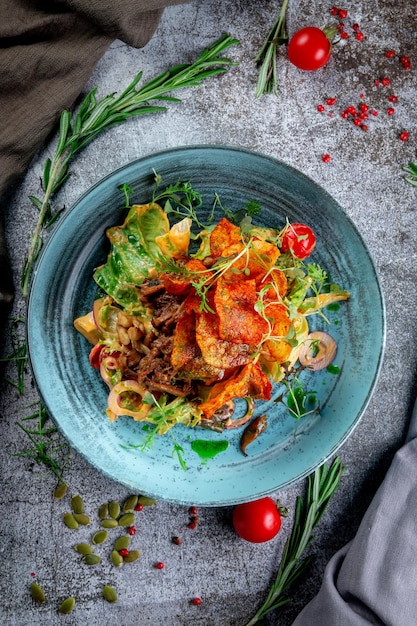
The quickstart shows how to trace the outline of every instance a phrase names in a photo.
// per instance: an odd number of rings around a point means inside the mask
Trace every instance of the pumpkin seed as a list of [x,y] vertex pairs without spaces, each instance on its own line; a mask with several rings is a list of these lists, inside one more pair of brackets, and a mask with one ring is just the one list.
[[157,503],[157,500],[153,498],[141,495],[138,499],[138,503],[143,505],[144,506],[149,506],[153,505]]
[[73,546],[75,551],[80,554],[84,555],[91,554],[93,551],[93,547],[90,545],[86,543],[80,543]]
[[39,604],[41,604],[45,602],[46,598],[45,593],[38,583],[33,582],[30,587],[31,595],[33,600]]
[[140,552],[136,550],[131,550],[127,555],[123,557],[123,561],[126,563],[130,563],[136,561],[140,556]]
[[66,484],[64,483],[60,483],[56,488],[54,492],[54,498],[57,499],[61,499],[66,495],[68,488]]
[[100,525],[104,528],[110,529],[115,528],[118,526],[118,521],[115,519],[107,518],[109,519],[104,519],[102,520]]
[[138,502],[138,496],[136,495],[130,495],[125,501],[123,505],[123,512],[133,512]]
[[131,526],[134,522],[135,518],[133,513],[124,513],[118,520],[119,527],[120,526]]
[[84,526],[89,525],[91,524],[91,520],[89,516],[82,513],[74,513],[73,516],[77,523]]
[[121,567],[123,564],[123,558],[119,553],[117,550],[113,550],[111,554],[111,558],[113,565],[117,567]]
[[71,613],[74,608],[75,604],[75,598],[73,597],[68,597],[63,601],[59,607],[59,612],[62,614],[67,614]]
[[101,505],[98,510],[98,517],[101,519],[107,518],[109,515],[109,510],[108,503],[105,503]]
[[131,539],[129,535],[123,535],[116,540],[114,545],[114,549],[118,551],[122,549],[126,549],[129,547]]
[[65,513],[63,518],[64,524],[69,528],[73,530],[78,529],[79,525],[73,514],[69,513]]
[[101,544],[105,542],[108,536],[108,532],[106,530],[102,530],[95,533],[92,539],[93,544]]
[[93,566],[99,564],[102,560],[98,555],[94,554],[86,554],[82,559],[84,563],[90,566]]
[[71,499],[71,507],[74,514],[83,514],[84,512],[84,502],[81,496],[77,495],[73,495]]
[[115,501],[113,501],[109,503],[109,514],[111,518],[116,519],[119,517],[121,510],[119,502]]
[[108,585],[105,585],[102,590],[103,596],[106,601],[110,603],[114,603],[117,602],[117,594],[115,590],[112,586]]

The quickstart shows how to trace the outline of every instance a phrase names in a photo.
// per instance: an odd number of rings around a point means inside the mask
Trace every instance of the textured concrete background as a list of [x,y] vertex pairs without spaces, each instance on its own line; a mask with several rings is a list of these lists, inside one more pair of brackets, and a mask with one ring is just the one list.
[[[416,158],[416,49],[417,20],[414,2],[387,0],[344,3],[350,14],[346,24],[359,23],[366,39],[360,42],[351,37],[336,48],[329,66],[315,73],[302,73],[286,61],[284,49],[279,54],[280,97],[254,98],[257,73],[253,60],[281,5],[273,0],[199,0],[167,10],[153,39],[143,50],[134,50],[116,41],[100,62],[87,87],[98,86],[100,95],[121,90],[141,68],[147,80],[173,64],[188,62],[225,31],[242,40],[229,54],[240,64],[223,77],[210,80],[201,87],[182,91],[183,103],[171,105],[166,113],[136,119],[100,137],[76,159],[69,179],[56,201],[66,207],[107,173],[137,157],[173,146],[220,143],[245,147],[276,157],[299,169],[323,186],[344,208],[362,234],[375,261],[386,298],[387,334],[385,358],[376,391],[359,426],[339,451],[346,468],[341,487],[321,523],[312,550],[317,555],[313,567],[293,591],[291,604],[270,616],[269,624],[287,626],[318,589],[326,562],[334,551],[350,539],[405,433],[415,394],[417,324],[416,313],[417,190],[404,182],[401,166]],[[74,535],[62,525],[62,515],[68,508],[68,501],[53,501],[55,479],[29,460],[11,456],[27,447],[27,440],[15,423],[27,414],[36,398],[28,376],[25,393],[21,398],[3,378],[16,376],[11,366],[2,371],[1,406],[0,622],[5,625],[80,624],[239,626],[247,622],[265,596],[277,567],[284,542],[290,528],[290,520],[284,521],[282,534],[266,545],[251,545],[239,540],[231,529],[229,508],[199,510],[201,521],[195,530],[188,530],[188,508],[161,502],[137,514],[135,543],[143,555],[136,563],[117,571],[106,563],[87,570],[72,549]],[[36,216],[26,196],[37,192],[44,161],[54,147],[53,139],[32,165],[21,185],[12,192],[8,208],[8,238],[17,279]],[[102,501],[125,498],[126,490],[98,473],[72,451],[66,478],[73,492],[81,493],[92,516]],[[330,21],[330,3],[314,0],[309,3],[291,1],[287,18],[290,33],[305,25],[322,26]],[[381,115],[371,120],[366,134],[338,115],[348,105],[358,105],[360,93]],[[385,75],[392,79],[392,90],[399,98],[394,117],[386,116],[388,90],[375,87],[373,80]],[[28,590],[32,579],[43,585],[49,600],[40,608],[32,603]],[[387,60],[383,54],[388,47],[410,56],[414,67],[406,73],[397,60]],[[58,616],[57,605],[66,596],[75,595],[78,604],[70,617]],[[103,583],[117,586],[119,603],[109,606],[100,598]],[[279,494],[283,503],[292,508],[302,483]],[[315,108],[328,97],[336,97],[332,118]],[[24,303],[17,297],[12,317],[24,316]],[[79,530],[77,540],[88,540],[91,530]],[[398,133],[409,130],[409,142],[399,142]],[[171,545],[172,535],[182,535],[182,546]],[[189,603],[195,595],[204,601],[199,607]],[[323,153],[332,154],[330,164],[320,161]],[[155,561],[165,561],[164,570],[154,569]],[[3,354],[10,354],[11,346],[7,339]]]

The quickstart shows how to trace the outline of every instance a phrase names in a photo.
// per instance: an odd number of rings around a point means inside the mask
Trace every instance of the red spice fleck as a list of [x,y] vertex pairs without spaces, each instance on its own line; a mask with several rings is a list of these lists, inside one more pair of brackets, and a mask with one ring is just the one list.
[[355,118],[353,121],[354,125],[359,126],[361,126],[362,123],[360,119],[359,118]]
[[346,18],[348,15],[348,11],[343,9],[339,9],[338,12],[338,16],[342,19],[346,19]]
[[364,34],[361,32],[356,32],[355,37],[358,41],[362,41],[364,38]]
[[388,96],[388,100],[391,102],[392,102],[396,103],[398,100],[398,96],[397,96],[393,94],[392,94]]
[[126,548],[123,548],[119,550],[119,552],[120,556],[124,557],[128,556],[129,552],[130,551]]
[[331,6],[330,13],[333,15],[337,15],[339,11],[338,7],[334,6],[332,8]]
[[196,606],[197,606],[201,605],[202,601],[200,597],[195,597],[194,599],[193,597],[192,604]]
[[393,107],[389,107],[386,111],[386,113],[390,116],[391,116],[395,113],[395,109]]
[[361,127],[362,130],[366,132],[367,130],[368,132],[368,126],[364,124],[362,124]]
[[380,85],[380,81],[377,79],[375,79],[374,82],[375,86],[379,86]]
[[336,99],[332,97],[328,97],[330,98],[327,98],[326,103],[327,105],[332,106],[336,103]]
[[136,534],[136,528],[133,524],[132,526],[130,526],[128,530],[128,534],[132,536]]
[[370,111],[371,115],[376,116],[374,117],[378,116],[378,111],[374,109]]
[[172,543],[176,545],[181,545],[182,543],[182,541],[180,537],[176,536],[175,536],[173,537],[172,538]]
[[385,57],[387,58],[391,58],[395,57],[396,53],[395,50],[391,49],[385,52]]
[[352,30],[359,30],[362,28],[359,26],[360,25],[355,22],[355,24],[352,24]]
[[347,111],[348,110],[345,110],[340,113],[342,114],[340,114],[343,119],[347,119],[349,115]]
[[361,93],[359,96],[360,99],[363,99],[365,97],[364,93]]
[[340,34],[341,39],[347,40],[349,38],[349,34],[346,31],[342,31]]
[[160,570],[164,569],[165,565],[164,562],[163,562],[160,561],[155,564],[155,568]]
[[406,131],[404,131],[400,133],[399,138],[402,141],[407,141],[409,137],[409,133]]
[[30,575],[31,577],[35,577],[36,576],[35,572],[31,572]]
[[188,511],[189,515],[193,515],[194,516],[198,514],[198,508],[195,506],[191,506]]
[[381,82],[383,86],[389,86],[391,83],[390,79],[386,77],[385,77],[381,79]]
[[330,154],[323,154],[321,158],[323,162],[330,162],[331,158]]
[[317,107],[317,111],[322,112],[326,111],[325,110],[325,109],[324,105],[320,104]]
[[142,511],[143,509],[143,505],[141,504],[137,504],[134,510],[137,511]]

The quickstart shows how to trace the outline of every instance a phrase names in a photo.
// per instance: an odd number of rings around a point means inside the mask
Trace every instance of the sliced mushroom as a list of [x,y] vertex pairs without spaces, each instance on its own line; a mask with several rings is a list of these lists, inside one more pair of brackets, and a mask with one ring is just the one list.
[[328,333],[321,331],[316,331],[309,334],[300,349],[299,358],[301,365],[316,371],[324,369],[334,360],[337,350],[337,342]]

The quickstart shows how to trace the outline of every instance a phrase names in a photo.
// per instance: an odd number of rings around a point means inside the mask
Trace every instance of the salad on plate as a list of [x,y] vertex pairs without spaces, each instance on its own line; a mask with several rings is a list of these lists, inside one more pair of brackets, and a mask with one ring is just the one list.
[[[254,401],[270,399],[273,385],[282,383],[289,393],[288,406],[295,418],[305,414],[305,395],[288,383],[297,368],[322,369],[330,365],[337,352],[336,341],[325,331],[310,331],[310,316],[319,315],[325,319],[325,309],[336,302],[348,299],[350,294],[332,282],[324,269],[308,260],[316,245],[314,230],[309,225],[284,221],[278,228],[255,225],[260,206],[254,201],[234,212],[222,206],[217,194],[205,224],[200,221],[201,196],[188,182],[175,184],[160,192],[160,180],[156,174],[156,185],[151,203],[129,204],[129,190],[123,185],[128,213],[123,223],[109,228],[106,233],[111,246],[107,261],[96,269],[93,276],[100,292],[87,313],[74,321],[75,328],[92,344],[89,359],[109,388],[107,414],[111,422],[123,415],[153,425],[153,434],[163,434],[177,424],[193,427],[200,426],[217,431],[246,425],[255,438],[265,426],[261,418],[252,423]],[[246,401],[245,413],[236,415],[235,402],[238,398]]]

